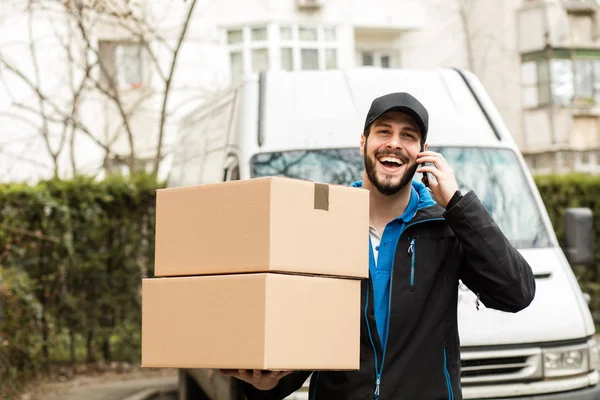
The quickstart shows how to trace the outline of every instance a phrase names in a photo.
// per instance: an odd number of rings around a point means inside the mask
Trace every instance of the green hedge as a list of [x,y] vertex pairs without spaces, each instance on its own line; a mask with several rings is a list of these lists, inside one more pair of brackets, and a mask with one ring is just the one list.
[[573,269],[584,292],[591,296],[590,308],[594,317],[596,324],[600,324],[600,190],[600,175],[570,174],[568,175],[558,175],[536,176],[535,181],[549,214],[559,241],[564,247],[564,221],[565,209],[573,207],[585,207],[591,209],[594,217],[595,239],[595,265],[585,267],[581,266],[573,266]]
[[3,306],[3,322],[0,326],[0,375],[0,381],[5,382],[6,374],[34,374],[52,362],[71,362],[121,359],[135,363],[139,359],[141,314],[140,279],[153,274],[155,191],[160,186],[150,177],[141,176],[130,179],[118,178],[97,182],[90,178],[78,178],[71,181],[49,180],[33,186],[19,185],[0,185],[0,302]]

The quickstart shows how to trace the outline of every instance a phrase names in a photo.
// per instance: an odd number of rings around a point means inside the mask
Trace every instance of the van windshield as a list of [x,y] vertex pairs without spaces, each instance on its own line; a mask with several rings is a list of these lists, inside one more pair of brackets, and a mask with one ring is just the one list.
[[[524,175],[517,157],[513,151],[508,149],[482,148],[459,148],[455,147],[435,148],[431,146],[430,150],[442,153],[454,170],[459,187],[463,193],[473,190],[493,216],[496,222],[513,245],[518,248],[540,248],[551,246],[550,239]],[[255,154],[251,162],[251,177],[280,176],[343,185],[348,185],[357,180],[362,180],[363,160],[358,148],[349,149],[330,149],[287,151]]]

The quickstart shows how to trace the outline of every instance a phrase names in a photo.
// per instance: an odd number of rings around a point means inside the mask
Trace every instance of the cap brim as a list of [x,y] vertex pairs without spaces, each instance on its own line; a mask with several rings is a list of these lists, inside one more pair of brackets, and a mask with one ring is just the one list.
[[388,112],[395,111],[399,111],[404,113],[412,117],[415,121],[419,127],[422,135],[427,135],[427,130],[424,122],[417,112],[413,109],[409,107],[405,106],[393,106],[381,112],[372,118],[368,123],[365,128],[369,126],[376,120],[384,114]]

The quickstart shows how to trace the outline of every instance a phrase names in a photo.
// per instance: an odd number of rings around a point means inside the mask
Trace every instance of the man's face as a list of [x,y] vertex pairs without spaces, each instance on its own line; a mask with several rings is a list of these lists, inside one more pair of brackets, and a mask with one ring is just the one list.
[[361,153],[364,157],[365,171],[370,182],[379,192],[385,195],[394,195],[411,182],[417,169],[416,159],[421,147],[420,143],[421,137],[419,128],[413,118],[401,112],[392,111],[384,114],[371,125],[368,137],[363,134],[361,138]]

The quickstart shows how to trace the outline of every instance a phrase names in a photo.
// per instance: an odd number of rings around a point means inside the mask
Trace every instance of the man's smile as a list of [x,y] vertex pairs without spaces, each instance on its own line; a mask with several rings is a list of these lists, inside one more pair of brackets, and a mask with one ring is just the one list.
[[405,164],[404,160],[397,156],[387,154],[389,155],[382,155],[377,157],[378,163],[380,164],[381,168],[385,173],[394,174],[400,171]]

